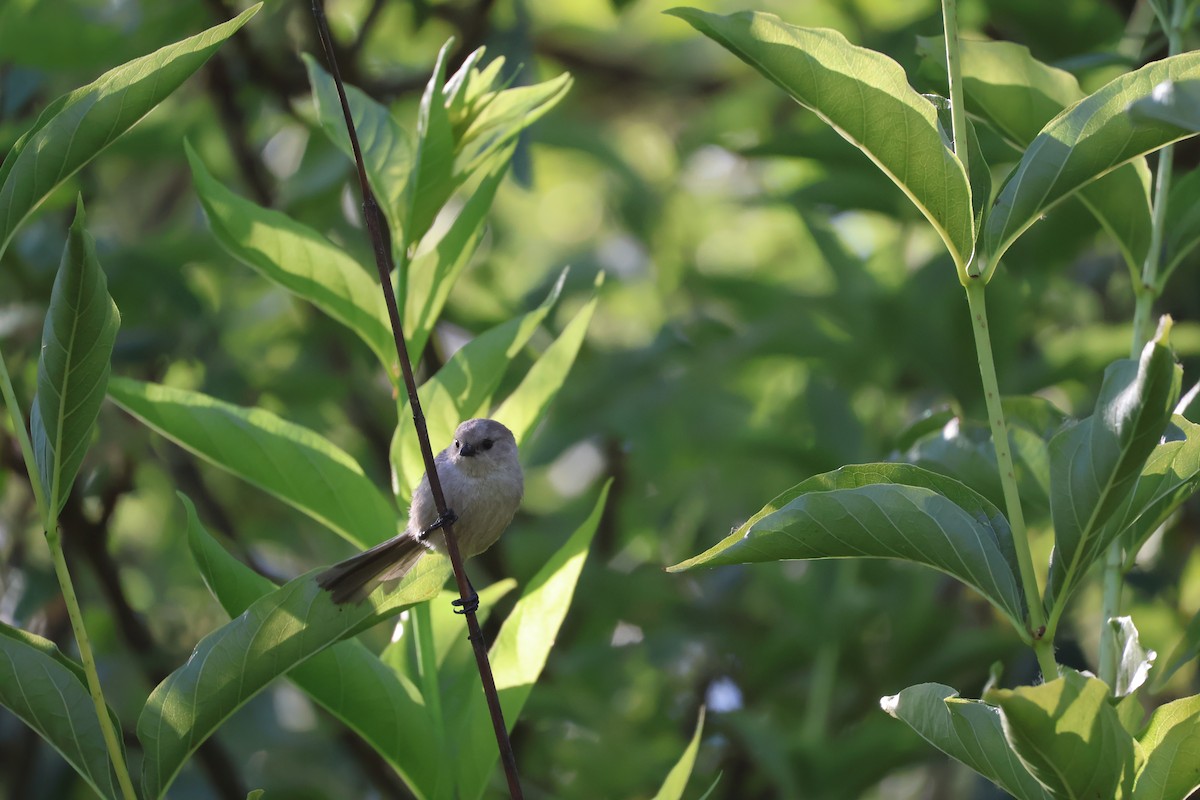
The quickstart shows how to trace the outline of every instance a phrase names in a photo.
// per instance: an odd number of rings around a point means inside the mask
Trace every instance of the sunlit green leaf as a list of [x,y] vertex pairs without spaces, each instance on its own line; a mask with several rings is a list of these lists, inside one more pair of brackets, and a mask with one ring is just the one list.
[[1058,798],[1128,798],[1133,787],[1135,762],[1133,738],[1124,730],[1116,712],[1108,702],[1109,687],[1101,681],[1068,669],[1059,678],[1037,686],[1023,686],[1016,689],[994,689],[983,699],[1001,707],[1005,737],[1030,772]]
[[221,25],[110,70],[95,81],[58,98],[45,109],[32,128],[13,147],[0,167],[0,255],[5,250],[20,223],[56,188],[155,107],[207,61],[219,46],[259,11],[261,2]]
[[50,305],[44,325],[38,371],[38,388],[31,412],[30,431],[37,466],[50,514],[56,516],[68,497],[88,445],[108,384],[111,355],[121,317],[107,289],[106,276],[97,260],[93,238],[87,233],[83,202],[79,200],[51,297]]
[[1168,198],[1164,226],[1164,258],[1162,267],[1156,281],[1156,288],[1160,293],[1175,269],[1186,256],[1190,254],[1200,241],[1200,169],[1194,169],[1172,180]]
[[[526,585],[521,598],[505,621],[490,650],[490,658],[506,724],[511,729],[519,717],[522,709],[543,668],[568,610],[593,537],[599,525],[612,481],[604,486],[590,515]],[[498,759],[498,753],[486,703],[481,692],[472,692],[463,711],[454,717],[458,722],[453,740],[458,746],[457,775],[460,797],[469,800],[481,797]]]
[[[390,669],[360,642],[352,639],[335,643],[288,672],[287,677],[319,704],[361,736],[413,786],[429,785],[437,755],[432,750],[435,741],[424,703],[416,687],[406,678]],[[237,617],[254,602],[278,588],[274,584],[234,558],[210,536],[201,524],[189,499],[179,494],[187,513],[189,546],[206,585],[230,616]]]
[[422,248],[409,266],[403,315],[410,356],[415,360],[422,353],[455,282],[469,262],[483,237],[485,220],[497,190],[507,173],[513,152],[509,150],[497,156],[487,173],[472,193],[448,230],[431,246]]
[[952,575],[975,589],[1007,615],[1017,629],[1023,629],[1025,612],[1009,525],[996,507],[968,487],[950,478],[906,464],[872,464],[846,467],[810,478],[780,495],[730,535],[704,553],[668,568],[672,572],[701,567],[793,559],[847,558],[892,558],[926,565]]
[[0,704],[26,724],[62,755],[96,793],[105,798],[116,798],[120,796],[96,713],[81,667],[65,657],[51,641],[0,623]]
[[1159,83],[1169,77],[1178,79],[1200,75],[1200,54],[1188,53],[1153,63],[1119,77],[1058,115],[1048,123],[1031,143],[999,195],[984,230],[982,250],[986,261],[985,280],[994,271],[996,264],[1013,241],[1057,202],[1130,160],[1194,133],[1171,123],[1139,121],[1127,111],[1130,104],[1151,94]]
[[1052,796],[1029,772],[1016,756],[1003,733],[999,709],[980,701],[960,698],[957,691],[948,686],[934,683],[927,683],[906,688],[897,695],[881,698],[881,705],[888,714],[906,723],[923,738],[935,747],[971,768],[1020,800],[1049,800]]
[[399,369],[393,336],[381,289],[375,276],[338,247],[310,228],[294,221],[284,214],[261,207],[236,195],[214,179],[186,141],[185,148],[198,194],[215,236],[229,253],[274,282],[314,305],[359,335],[381,362],[393,383],[399,380]]
[[1186,800],[1200,785],[1200,696],[1191,696],[1168,703],[1154,710],[1145,731],[1139,740],[1146,757],[1146,763],[1139,774],[1133,796],[1134,800]]
[[[389,614],[436,595],[447,574],[445,559],[423,558],[396,591],[388,593],[379,588],[362,604],[335,605],[314,581],[315,571],[301,576],[255,601],[240,615],[203,638],[187,661],[153,690],[138,721],[137,734],[145,753],[142,776],[143,792],[147,798],[160,798],[192,752],[229,716],[275,679],[283,676],[366,621]],[[329,674],[321,668],[314,674]],[[346,702],[361,703],[363,698]]]
[[[389,110],[352,85],[346,84],[345,90],[369,183],[395,235],[399,233],[398,226],[402,224],[404,215],[404,190],[413,166],[414,157],[409,134],[401,128]],[[354,158],[339,97],[333,79],[310,54],[302,54],[311,84],[321,127],[332,142],[349,158]]]
[[1200,487],[1200,427],[1181,416],[1174,416],[1165,441],[1157,445],[1147,460],[1133,492],[1122,514],[1116,517],[1127,552],[1127,559],[1134,559],[1146,540]]
[[682,800],[685,791],[693,770],[703,730],[705,714],[705,708],[701,707],[696,726],[693,736],[679,761],[673,766],[659,791],[655,796],[653,800]]
[[1105,524],[1118,513],[1135,488],[1142,470],[1165,430],[1180,391],[1182,372],[1165,340],[1169,326],[1163,326],[1155,340],[1146,345],[1139,361],[1121,360],[1108,367],[1093,416],[1063,429],[1051,442],[1051,505],[1056,541],[1047,594],[1051,605],[1063,602],[1081,576],[1120,531]]
[[[590,321],[599,301],[598,294],[580,309],[557,338],[537,360],[517,387],[493,414],[494,418],[503,423],[513,432],[518,444],[524,443],[562,387],[583,343]],[[595,283],[597,291],[602,287],[604,275],[599,273]]]
[[934,107],[910,86],[902,68],[884,54],[851,45],[841,34],[833,30],[798,27],[784,23],[775,15],[746,12],[722,16],[685,8],[669,10],[734,53],[819,116],[864,153],[911,199],[940,235],[954,259],[961,281],[967,282],[966,270],[975,250],[970,189],[962,165],[941,139]]
[[354,459],[317,433],[284,420],[264,409],[239,407],[200,393],[115,377],[109,383],[109,396],[122,408],[175,443],[303,511],[359,547],[377,543],[398,533],[398,516],[393,506],[365,475]]

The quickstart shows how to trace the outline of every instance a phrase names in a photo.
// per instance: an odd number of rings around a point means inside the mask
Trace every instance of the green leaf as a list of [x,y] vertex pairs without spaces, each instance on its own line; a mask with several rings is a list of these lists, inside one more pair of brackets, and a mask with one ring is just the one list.
[[1151,682],[1151,688],[1156,693],[1160,692],[1177,670],[1185,664],[1200,655],[1200,613],[1196,613],[1189,623],[1183,635],[1172,650],[1166,661],[1156,673]]
[[62,755],[96,793],[105,798],[116,798],[120,796],[95,708],[86,685],[86,679],[80,666],[64,656],[52,642],[36,635],[0,623],[0,704],[20,719]]
[[703,730],[705,714],[705,708],[701,707],[693,737],[678,762],[673,766],[659,791],[655,796],[653,800],[681,800],[693,770]]
[[399,379],[399,369],[394,340],[380,286],[374,275],[338,247],[315,231],[279,212],[263,208],[234,194],[213,178],[191,146],[185,142],[185,148],[198,194],[215,236],[226,251],[270,280],[312,304],[356,333],[377,356],[393,383]]
[[94,82],[62,96],[49,105],[30,130],[21,137],[0,166],[0,255],[4,252],[18,226],[56,188],[142,118],[203,65],[217,48],[257,12],[261,3],[221,25],[110,70]]
[[1129,560],[1134,559],[1144,543],[1200,486],[1200,427],[1181,416],[1173,416],[1166,440],[1157,445],[1147,460],[1123,515],[1118,516],[1122,538],[1127,550],[1127,567],[1131,567]]
[[446,43],[439,54],[435,68],[421,101],[418,115],[417,156],[408,191],[409,213],[405,242],[412,244],[424,237],[437,214],[448,199],[474,172],[512,144],[520,133],[539,119],[562,99],[572,84],[568,74],[532,86],[504,89],[497,86],[504,59],[497,59],[481,70],[475,66],[482,61],[484,49],[480,48],[469,55],[459,70],[442,85],[450,43]]
[[145,753],[142,778],[144,796],[153,800],[162,796],[189,755],[232,714],[276,678],[281,677],[364,624],[436,595],[447,574],[445,559],[424,558],[393,593],[379,589],[360,605],[335,605],[314,581],[315,569],[254,601],[242,614],[201,640],[186,663],[166,678],[151,694],[137,724],[137,734]]
[[1056,116],[1034,139],[1001,191],[984,230],[982,252],[986,260],[984,278],[989,278],[1001,257],[1014,240],[1057,202],[1121,165],[1172,142],[1190,136],[1193,132],[1165,122],[1139,122],[1128,111],[1129,104],[1151,94],[1155,86],[1168,77],[1183,78],[1200,74],[1200,54],[1188,53],[1153,63],[1119,77]]
[[164,436],[193,453],[260,488],[319,521],[360,548],[380,542],[398,533],[398,516],[393,506],[365,475],[353,458],[317,433],[284,420],[264,409],[239,407],[199,393],[122,378],[111,379],[108,393],[115,403]]
[[1164,257],[1163,264],[1154,286],[1160,293],[1171,275],[1181,262],[1200,242],[1200,169],[1193,169],[1184,175],[1173,180],[1169,191],[1164,226]]
[[[460,423],[483,413],[514,357],[521,351],[543,321],[558,298],[566,275],[565,269],[542,304],[530,312],[501,324],[478,336],[457,351],[437,373],[420,387],[418,395],[425,418],[431,447],[451,443],[455,429]],[[391,445],[391,457],[394,473],[394,490],[398,497],[407,500],[425,472],[424,464],[414,425],[403,423],[397,426]],[[403,422],[411,414],[406,403],[402,403],[398,416]]]
[[94,239],[86,232],[86,218],[80,198],[54,286],[43,330],[38,372],[38,388],[31,412],[30,427],[38,475],[44,490],[49,514],[55,519],[66,500],[86,452],[109,379],[111,355],[121,316],[108,292],[106,278],[96,256]]
[[1119,698],[1132,694],[1145,682],[1156,658],[1155,651],[1146,649],[1141,646],[1137,629],[1130,616],[1108,619],[1108,630],[1105,635],[1112,636],[1116,646],[1115,651],[1118,655],[1116,684],[1113,688],[1113,695]]
[[1122,505],[1134,490],[1147,459],[1158,444],[1180,391],[1182,373],[1165,341],[1170,326],[1164,325],[1154,340],[1146,345],[1138,362],[1128,359],[1115,362],[1107,369],[1094,415],[1062,430],[1050,443],[1051,471],[1051,508],[1055,531],[1055,548],[1047,591],[1048,605],[1058,605],[1067,598],[1089,566],[1121,531],[1107,522],[1122,515]]
[[[962,39],[960,43],[964,97],[969,112],[987,121],[1020,151],[1027,148],[1045,125],[1065,108],[1081,100],[1085,95],[1074,75],[1036,60],[1025,46],[1012,43]],[[1115,240],[1128,266],[1135,275],[1140,269],[1149,248],[1152,224],[1149,192],[1150,172],[1144,158],[1137,158],[1079,190],[1078,196]],[[944,81],[945,71],[944,38],[918,38],[919,49],[927,65],[935,69]]]
[[[346,84],[345,90],[369,183],[393,231],[398,232],[404,216],[404,190],[413,168],[414,156],[409,135],[397,122],[389,110],[352,85]],[[301,54],[307,70],[321,127],[336,147],[353,161],[353,154],[338,93],[331,77],[310,54]]]
[[781,560],[860,557],[894,559],[927,565],[950,575],[973,587],[1007,616],[1018,630],[1025,630],[1025,610],[1011,534],[1007,521],[989,501],[956,480],[906,464],[871,464],[850,466],[812,477],[778,496],[729,536],[702,554],[668,568],[671,573],[697,567]]
[[[417,689],[408,679],[389,668],[359,641],[348,639],[319,652],[290,671],[287,676],[316,702],[356,732],[399,772],[410,786],[431,786],[438,755],[432,750],[435,740],[425,705]],[[192,503],[185,495],[179,494],[187,514],[189,546],[206,585],[230,616],[237,617],[256,601],[277,589],[274,584],[234,558],[212,538],[200,523]]]
[[969,767],[1020,800],[1049,800],[1053,796],[1026,770],[1005,738],[998,709],[980,701],[960,698],[957,691],[948,686],[935,683],[927,683],[906,688],[897,695],[882,698],[880,702],[884,711],[907,724],[917,733],[936,748]]
[[1134,800],[1186,800],[1200,785],[1200,696],[1192,696],[1168,703],[1156,709],[1139,741],[1147,759],[1139,775],[1133,796]]
[[901,67],[885,55],[852,45],[837,31],[791,26],[771,14],[745,13],[721,16],[683,7],[666,12],[680,17],[742,59],[835,129],[844,138],[860,149],[906,194],[939,233],[955,262],[961,281],[965,284],[975,245],[970,187],[961,163],[943,142],[934,107],[910,86]]
[[984,700],[1001,707],[1005,737],[1026,767],[1056,798],[1128,798],[1133,788],[1135,763],[1133,739],[1124,729],[1116,712],[1108,702],[1109,687],[1099,680],[1065,668],[1061,677],[1038,686],[1024,686],[1013,690],[997,689],[986,693]]
[[[559,336],[537,360],[517,387],[493,414],[494,418],[503,423],[513,432],[518,444],[523,444],[544,415],[547,409],[562,387],[583,343],[590,321],[599,301],[598,293],[578,311]],[[597,292],[603,283],[604,273],[599,273],[595,282]]]
[[469,262],[483,237],[484,225],[497,190],[507,172],[512,156],[511,149],[497,157],[452,224],[435,245],[424,247],[417,253],[409,267],[405,297],[404,318],[410,356],[415,361],[423,351],[455,282]]
[[[505,621],[490,650],[490,658],[506,724],[511,730],[543,668],[568,610],[593,537],[599,525],[612,480],[605,484],[590,515],[529,582],[512,612]],[[462,713],[457,715],[458,773],[459,797],[469,800],[482,796],[499,756],[486,702],[481,692],[472,692]]]

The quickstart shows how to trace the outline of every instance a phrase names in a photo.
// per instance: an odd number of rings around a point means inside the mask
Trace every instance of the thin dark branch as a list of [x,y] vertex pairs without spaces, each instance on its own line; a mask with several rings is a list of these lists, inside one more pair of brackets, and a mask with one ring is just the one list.
[[[381,285],[394,335],[395,344],[405,382],[414,424],[420,443],[430,490],[440,517],[445,518],[447,509],[418,395],[413,371],[391,282],[392,260],[389,236],[376,200],[370,187],[324,13],[323,0],[313,0],[313,11],[318,31],[339,96],[357,169],[365,222],[370,235]],[[468,601],[472,593],[452,525],[443,525],[446,545],[462,600],[467,611],[465,615],[478,666],[511,796],[515,800],[524,799],[516,764],[478,619]]]
[[273,198],[273,192],[263,169],[261,160],[257,157],[249,140],[248,126],[243,111],[237,102],[235,83],[231,77],[227,61],[221,53],[216,53],[207,66],[208,89],[238,166],[256,201],[262,206],[270,206]]

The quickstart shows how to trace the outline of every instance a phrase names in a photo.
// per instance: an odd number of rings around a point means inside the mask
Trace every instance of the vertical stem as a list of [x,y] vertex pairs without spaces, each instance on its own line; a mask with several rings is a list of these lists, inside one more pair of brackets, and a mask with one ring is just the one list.
[[66,563],[58,528],[57,511],[48,506],[23,413],[17,400],[5,361],[0,353],[0,391],[3,395],[15,434],[18,439],[40,518],[43,522],[55,572],[61,588],[87,680],[87,685],[98,719],[105,745],[125,800],[137,800],[120,741],[108,711],[80,607]]
[[[1137,359],[1152,333],[1151,322],[1153,304],[1158,295],[1158,272],[1161,265],[1162,247],[1168,196],[1172,177],[1174,145],[1167,145],[1160,150],[1155,181],[1152,215],[1151,241],[1143,264],[1139,283],[1134,284],[1135,306],[1132,324],[1131,358]],[[1109,620],[1121,615],[1124,569],[1123,542],[1118,538],[1108,546],[1102,576],[1102,601],[1098,661],[1098,677],[1111,687],[1116,685],[1118,659],[1116,635],[1109,625]],[[1182,14],[1185,3],[1177,0],[1169,20],[1160,18],[1168,37],[1168,55],[1175,55],[1182,51]]]
[[967,296],[988,415],[1013,542],[1016,552],[1021,581],[1027,603],[1029,631],[1023,633],[1033,646],[1045,679],[1050,680],[1057,677],[1057,666],[1054,658],[1052,636],[1045,636],[1045,616],[1041,598],[1041,592],[1033,565],[1025,523],[1016,481],[1006,422],[1002,408],[987,322],[984,286],[981,280],[972,280],[966,287]]
[[944,24],[944,34],[947,58],[948,81],[954,150],[963,166],[964,171],[969,175],[969,160],[967,143],[965,110],[963,106],[959,45],[957,33],[956,0],[942,0],[942,12]]
[[115,771],[123,796],[127,800],[136,800],[137,796],[134,790],[118,736],[109,713],[100,682],[90,642],[83,620],[82,614],[66,563],[56,519],[57,514],[52,514],[46,532],[46,538],[52,557],[55,572],[62,591],[86,676],[89,693],[96,711],[103,738]]

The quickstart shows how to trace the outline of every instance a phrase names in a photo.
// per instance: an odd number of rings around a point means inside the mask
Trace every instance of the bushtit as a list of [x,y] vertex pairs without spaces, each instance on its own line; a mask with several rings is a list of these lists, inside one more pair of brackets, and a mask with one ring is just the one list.
[[435,457],[435,463],[446,503],[448,520],[439,518],[426,474],[413,494],[406,529],[397,536],[337,564],[317,576],[318,586],[331,592],[333,603],[359,602],[382,582],[403,578],[429,549],[445,553],[445,535],[437,530],[448,521],[452,524],[459,550],[464,559],[483,553],[497,540],[512,520],[523,496],[523,477],[514,436],[503,424],[490,419],[471,419],[460,424],[455,432],[453,443]]

